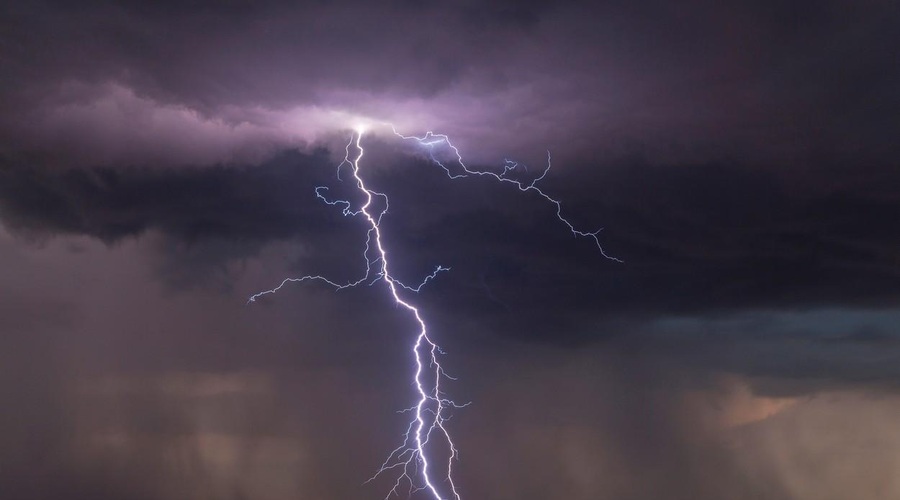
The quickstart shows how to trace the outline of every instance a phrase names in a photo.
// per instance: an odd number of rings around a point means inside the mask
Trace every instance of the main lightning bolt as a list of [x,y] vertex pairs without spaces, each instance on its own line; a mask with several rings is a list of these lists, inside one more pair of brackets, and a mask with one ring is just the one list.
[[[446,426],[449,410],[466,406],[457,404],[445,396],[440,382],[453,378],[447,375],[439,361],[443,351],[429,336],[428,329],[419,309],[403,293],[417,293],[440,273],[451,269],[439,265],[416,286],[405,285],[391,274],[387,251],[383,243],[380,224],[389,207],[388,195],[369,188],[360,174],[360,162],[365,152],[361,144],[364,129],[358,128],[346,145],[344,159],[338,166],[338,179],[342,167],[349,165],[357,188],[365,200],[357,210],[350,201],[327,198],[328,187],[320,186],[315,188],[315,195],[328,205],[340,207],[344,216],[363,217],[368,227],[363,257],[366,265],[364,275],[358,280],[340,283],[323,276],[313,275],[285,279],[276,287],[252,295],[247,303],[278,291],[289,283],[311,281],[323,282],[337,290],[384,281],[395,303],[411,315],[418,326],[418,333],[412,346],[414,365],[413,381],[418,397],[415,405],[405,411],[413,415],[404,435],[402,444],[392,451],[371,480],[390,470],[400,471],[386,498],[398,493],[403,484],[408,484],[410,496],[413,492],[424,490],[436,500],[445,500],[442,490],[454,500],[460,500],[460,495],[453,478],[453,462],[458,459],[458,451]],[[511,183],[522,192],[534,192],[555,206],[557,216],[575,236],[592,238],[604,257],[620,262],[617,258],[607,255],[598,238],[599,231],[587,232],[579,230],[563,216],[561,202],[549,196],[536,185],[545,178],[551,167],[551,159],[548,151],[547,166],[541,175],[528,182],[515,179],[510,175],[524,166],[510,160],[505,161],[502,172],[473,169],[466,165],[459,150],[446,135],[427,132],[422,136],[409,136],[399,133],[393,125],[387,124],[396,136],[407,141],[414,141],[428,150],[431,160],[443,169],[451,179],[472,176],[488,176],[505,183]],[[447,450],[444,478],[437,480],[427,452],[432,439],[439,439]],[[442,144],[452,152],[459,169],[452,170],[435,156],[434,149]],[[381,199],[383,206],[375,208],[375,199]],[[354,157],[351,153],[351,148],[358,152]]]

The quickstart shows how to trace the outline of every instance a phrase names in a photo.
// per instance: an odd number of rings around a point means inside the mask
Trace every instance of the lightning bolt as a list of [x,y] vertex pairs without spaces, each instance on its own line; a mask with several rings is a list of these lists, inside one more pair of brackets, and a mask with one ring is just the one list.
[[[549,150],[547,154],[547,165],[540,176],[536,177],[529,182],[509,177],[511,173],[518,169],[526,170],[524,165],[509,159],[504,160],[503,172],[498,173],[488,170],[478,170],[470,168],[464,161],[459,149],[452,143],[446,134],[436,134],[430,131],[421,136],[407,135],[401,134],[392,124],[386,123],[395,135],[401,139],[415,141],[429,150],[430,159],[444,170],[450,179],[457,179],[470,176],[481,176],[493,178],[498,181],[511,184],[523,192],[533,192],[556,207],[556,216],[570,231],[575,237],[585,237],[593,240],[603,257],[621,263],[621,259],[608,255],[603,248],[599,239],[599,234],[603,228],[588,232],[577,229],[562,213],[562,205],[561,201],[548,195],[538,187],[538,183],[546,177],[552,166],[552,160]],[[453,153],[455,162],[459,165],[460,171],[454,172],[434,155],[434,147],[444,145]]]
[[[364,252],[365,274],[357,280],[339,283],[321,275],[310,275],[297,278],[287,278],[275,287],[249,296],[248,303],[254,302],[261,297],[275,293],[290,283],[312,281],[325,283],[336,290],[384,282],[395,303],[410,314],[418,326],[418,331],[411,349],[414,360],[413,382],[418,398],[414,406],[401,412],[413,414],[404,435],[402,444],[392,451],[369,482],[387,471],[398,470],[397,478],[386,498],[399,494],[401,487],[407,483],[409,495],[423,490],[435,500],[446,500],[445,492],[454,500],[460,500],[460,495],[453,477],[453,465],[459,454],[446,426],[450,410],[465,407],[447,398],[441,388],[442,381],[455,379],[446,373],[438,359],[444,352],[429,336],[428,329],[419,309],[403,293],[417,293],[430,281],[451,268],[438,266],[416,286],[406,285],[391,275],[388,254],[383,243],[380,224],[389,207],[388,195],[369,188],[360,174],[360,163],[365,153],[361,141],[365,130],[360,126],[345,145],[345,156],[337,168],[338,179],[343,166],[349,166],[357,189],[366,201],[356,210],[350,201],[329,198],[327,186],[315,187],[315,195],[328,205],[339,207],[345,216],[363,217],[368,227]],[[605,258],[622,262],[604,251],[598,237],[600,230],[589,232],[579,230],[563,216],[561,202],[549,196],[536,185],[552,168],[549,151],[547,166],[541,175],[526,183],[511,176],[517,170],[525,170],[525,166],[511,160],[505,160],[502,172],[473,169],[466,165],[459,150],[446,135],[427,132],[422,136],[410,136],[399,133],[393,125],[387,124],[396,136],[406,141],[414,141],[428,150],[430,159],[444,170],[451,179],[473,176],[488,176],[505,183],[511,183],[522,192],[533,192],[556,206],[556,215],[575,236],[591,238]],[[447,449],[443,477],[439,482],[433,470],[436,466],[427,452],[432,439],[440,440]],[[452,151],[459,169],[455,172],[435,156],[435,147],[444,145]],[[376,198],[382,201],[383,206],[375,207]]]

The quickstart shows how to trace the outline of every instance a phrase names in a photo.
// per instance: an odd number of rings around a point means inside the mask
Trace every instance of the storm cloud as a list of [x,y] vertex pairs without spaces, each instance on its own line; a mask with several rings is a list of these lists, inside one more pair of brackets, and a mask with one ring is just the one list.
[[[889,2],[732,2],[726,4],[698,1],[675,6],[665,2],[583,4],[578,2],[390,2],[377,5],[355,2],[235,2],[178,2],[86,2],[75,7],[53,1],[7,5],[3,17],[4,143],[33,152],[50,140],[79,137],[78,146],[92,145],[91,158],[125,140],[140,144],[148,130],[156,141],[175,142],[179,137],[151,133],[154,122],[172,128],[159,113],[189,111],[180,127],[201,138],[207,125],[190,122],[196,118],[247,128],[257,142],[289,143],[296,134],[309,138],[336,124],[325,110],[392,121],[405,128],[437,127],[457,138],[470,155],[492,160],[514,153],[531,159],[549,146],[565,157],[611,158],[640,153],[657,160],[716,161],[727,157],[785,163],[812,168],[826,160],[878,163],[898,152],[890,130],[896,125],[898,69],[887,63],[896,44],[897,7]],[[143,161],[167,148],[134,147],[130,160]],[[112,115],[92,120],[85,119],[80,113]],[[111,133],[109,119],[124,125]]]
[[[317,273],[345,283],[364,274],[365,223],[316,198],[316,187],[326,187],[328,198],[361,202],[341,160],[352,134],[365,127],[362,173],[370,187],[391,197],[382,227],[396,277],[412,284],[441,265],[450,267],[416,296],[453,376],[444,389],[466,406],[449,423],[462,455],[455,467],[463,498],[756,499],[896,498],[900,364],[899,170],[900,66],[895,65],[900,9],[892,2],[406,2],[61,2],[42,0],[0,6],[0,398],[0,489],[20,499],[210,499],[363,498],[384,496],[394,482],[386,475],[366,484],[406,427],[409,402],[409,320],[376,285],[338,291],[321,284],[294,284],[247,305],[247,297],[291,277]],[[386,121],[405,134],[448,133],[471,169],[500,171],[506,158],[526,165],[509,174],[530,182],[552,164],[540,187],[562,201],[562,214],[580,229],[599,232],[602,249],[625,262],[604,259],[591,240],[573,237],[545,199],[484,176],[451,179],[429,156],[452,161],[453,153],[396,138]]]

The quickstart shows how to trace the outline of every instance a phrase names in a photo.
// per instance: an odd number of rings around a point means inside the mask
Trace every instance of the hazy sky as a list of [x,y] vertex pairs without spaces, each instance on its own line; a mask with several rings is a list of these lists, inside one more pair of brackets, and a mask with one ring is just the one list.
[[[355,127],[367,124],[362,176],[392,201],[382,226],[397,278],[414,283],[440,264],[451,268],[415,297],[444,351],[451,397],[470,404],[447,423],[460,451],[456,481],[463,499],[684,500],[803,500],[900,498],[900,236],[900,64],[900,6],[891,1],[479,2],[85,1],[76,3],[37,0],[0,6],[0,419],[0,492],[20,500],[299,499],[303,500],[383,499],[394,482],[390,475],[365,483],[400,442],[414,397],[409,346],[416,328],[388,298],[382,284],[337,292],[320,284],[295,284],[249,305],[246,298],[291,276],[323,274],[342,282],[360,277],[366,226],[316,199],[315,186],[352,196],[352,186],[335,175]],[[625,262],[606,260],[590,240],[573,238],[544,199],[483,177],[450,180],[417,144],[395,138],[384,120],[406,133],[447,132],[473,168],[500,171],[506,158],[525,163],[520,179],[539,177],[551,152],[553,167],[541,184],[575,226],[600,232],[603,250]]]

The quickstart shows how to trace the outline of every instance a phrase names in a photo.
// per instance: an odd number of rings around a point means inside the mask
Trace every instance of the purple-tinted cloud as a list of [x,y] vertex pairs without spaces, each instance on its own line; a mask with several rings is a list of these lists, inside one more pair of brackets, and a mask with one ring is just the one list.
[[[336,196],[353,193],[334,176],[350,128],[367,122],[365,180],[392,197],[384,229],[398,277],[412,281],[438,264],[452,266],[419,297],[457,381],[447,390],[474,403],[450,420],[462,454],[457,470],[463,498],[776,499],[898,498],[896,414],[898,369],[897,175],[900,71],[895,63],[900,10],[886,1],[775,2],[356,2],[63,2],[44,0],[0,6],[0,399],[0,491],[18,499],[309,498],[378,498],[391,484],[363,484],[392,447],[406,419],[408,352],[407,321],[375,287],[342,292],[298,285],[247,307],[246,297],[289,276],[317,273],[348,279],[359,275],[364,237],[355,221],[315,199],[313,186],[328,185]],[[489,169],[508,157],[525,162],[535,176],[551,149],[554,167],[543,182],[576,225],[603,231],[603,247],[626,263],[604,261],[590,242],[573,239],[541,200],[481,179],[450,180],[416,148],[398,141],[377,121],[389,120],[408,133],[434,129],[451,134],[470,164]]]

